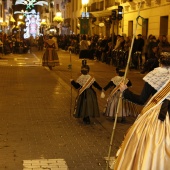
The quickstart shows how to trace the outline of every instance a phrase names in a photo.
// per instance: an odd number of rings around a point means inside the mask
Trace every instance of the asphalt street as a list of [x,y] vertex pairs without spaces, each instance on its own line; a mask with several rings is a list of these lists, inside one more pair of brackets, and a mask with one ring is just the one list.
[[[58,50],[58,53],[60,62],[60,66],[53,68],[53,71],[41,66],[41,62],[43,51],[38,51],[35,47],[30,54],[16,54],[0,55],[0,62],[0,123],[0,170],[38,170],[42,169],[61,170],[106,170],[106,162],[104,157],[107,157],[110,143],[110,138],[113,131],[113,120],[107,118],[102,114],[106,101],[111,89],[106,92],[106,97],[103,99],[100,98],[100,92],[96,90],[101,114],[100,118],[92,119],[91,125],[84,125],[81,119],[75,119],[72,115],[75,99],[77,95],[77,91],[70,86],[70,78],[76,79],[80,74],[81,61],[77,55],[71,54],[67,51]],[[97,82],[103,87],[110,81],[112,77],[116,75],[114,66],[110,65],[94,60],[87,60],[87,63],[90,67],[90,74],[94,76]],[[111,156],[114,156],[122,141],[127,130],[136,118],[128,117],[125,123],[117,123],[112,147]],[[139,94],[143,86],[143,77],[138,70],[130,70],[127,76],[132,82],[131,90]]]

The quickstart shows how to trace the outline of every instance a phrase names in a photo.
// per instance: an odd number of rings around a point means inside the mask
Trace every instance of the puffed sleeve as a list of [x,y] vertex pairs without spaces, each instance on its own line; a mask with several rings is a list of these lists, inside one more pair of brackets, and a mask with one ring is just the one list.
[[94,80],[93,86],[99,90],[102,91],[102,87],[95,81]]
[[126,89],[123,93],[123,97],[128,100],[135,103],[140,105],[144,105],[146,103],[150,96],[154,95],[156,92],[156,90],[146,82],[144,85],[144,86],[140,95],[136,94],[132,92],[128,89]]
[[129,80],[127,84],[128,87],[131,87],[132,85],[131,81]]
[[81,85],[73,80],[71,82],[71,86],[72,84],[74,88],[78,89],[82,86]]
[[111,81],[103,88],[105,91],[114,86],[115,87],[116,87],[114,83],[112,82],[114,81]]

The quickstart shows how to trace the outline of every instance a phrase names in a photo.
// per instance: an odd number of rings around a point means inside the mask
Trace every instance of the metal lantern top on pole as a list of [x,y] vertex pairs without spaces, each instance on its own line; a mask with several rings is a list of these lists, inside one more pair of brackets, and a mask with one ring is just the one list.
[[87,6],[89,2],[89,0],[82,0],[82,4],[85,8],[85,16],[86,18],[87,10]]

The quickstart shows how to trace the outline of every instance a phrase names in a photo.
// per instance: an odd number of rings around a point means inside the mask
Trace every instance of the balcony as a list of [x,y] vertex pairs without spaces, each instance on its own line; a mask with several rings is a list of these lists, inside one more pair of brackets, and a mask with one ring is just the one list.
[[90,12],[100,11],[104,10],[104,2],[102,1],[100,2],[98,2],[92,3],[90,7],[89,8]]

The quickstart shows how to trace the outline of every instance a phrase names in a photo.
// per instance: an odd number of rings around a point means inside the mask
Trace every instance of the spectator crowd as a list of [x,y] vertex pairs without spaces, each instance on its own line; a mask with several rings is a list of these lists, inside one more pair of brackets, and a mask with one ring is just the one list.
[[[53,36],[54,40],[56,43],[57,49],[59,48],[79,55],[79,58],[86,59],[84,58],[93,59],[103,62],[107,63],[105,64],[113,65],[120,68],[125,68],[126,66],[130,48],[131,48],[132,37],[126,37],[119,35],[110,36],[110,37],[99,35],[91,35],[93,36],[85,35],[77,35],[74,34],[70,35],[59,35]],[[150,71],[159,66],[159,57],[162,52],[166,51],[170,51],[170,43],[169,43],[166,35],[162,35],[157,38],[153,35],[149,35],[147,39],[140,34],[135,37],[131,53],[130,69],[139,69],[142,74]],[[26,39],[19,37],[14,34],[8,35],[4,33],[0,33],[0,53],[6,54],[15,53],[22,53],[20,54],[28,53],[31,49],[32,46],[36,46],[38,50],[43,50],[45,45],[45,41],[49,39],[49,35],[40,35],[35,38],[31,36],[30,38]]]

